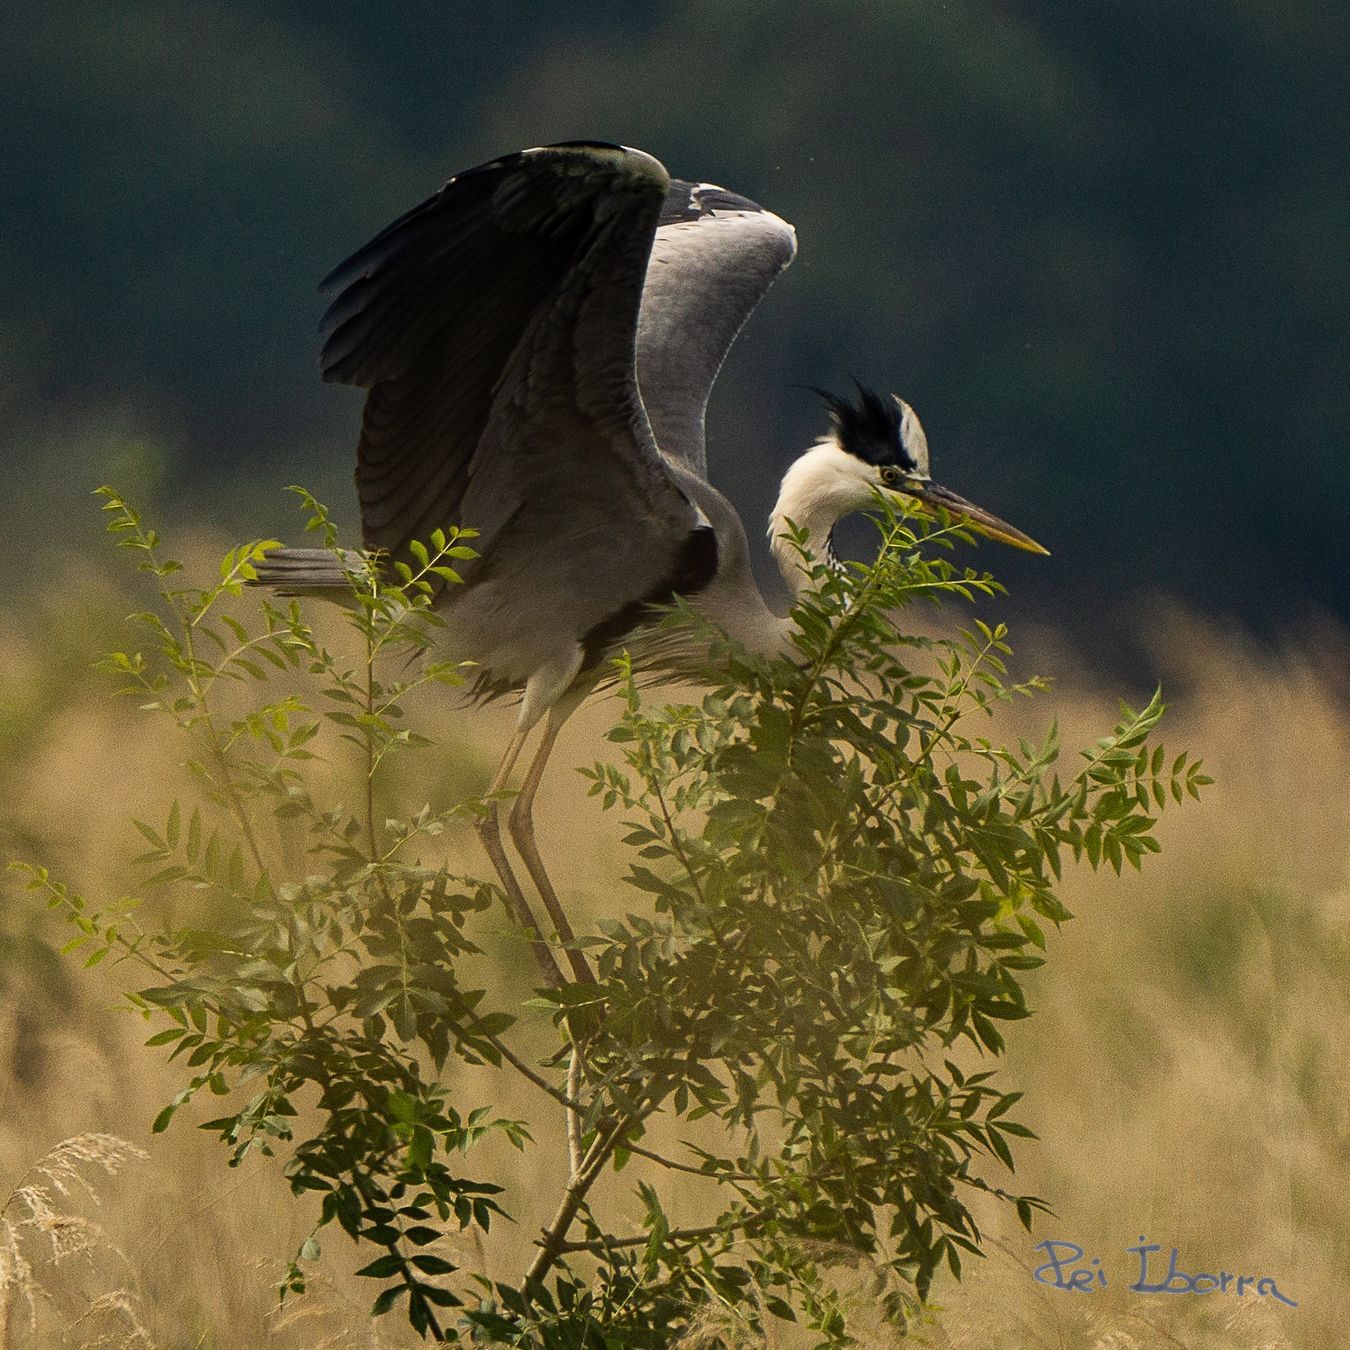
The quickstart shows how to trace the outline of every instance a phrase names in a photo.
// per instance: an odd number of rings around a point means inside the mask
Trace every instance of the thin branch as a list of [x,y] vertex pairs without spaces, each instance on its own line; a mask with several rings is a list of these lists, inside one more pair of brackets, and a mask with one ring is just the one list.
[[[747,1231],[768,1221],[768,1215],[756,1213],[730,1223],[706,1225],[706,1226],[672,1230],[666,1234],[665,1242],[695,1241],[702,1238],[732,1233],[738,1229]],[[561,1243],[558,1250],[562,1253],[587,1252],[602,1254],[610,1250],[644,1245],[650,1241],[650,1233],[619,1238],[605,1238]]]
[[[576,1178],[580,1173],[583,1161],[580,1108],[574,1104],[565,1107],[569,1165],[569,1178]],[[578,1097],[581,1073],[581,1053],[574,1040],[570,1053],[567,1080],[567,1095],[575,1102]]]
[[672,1159],[632,1142],[623,1142],[620,1146],[627,1152],[644,1157],[669,1169],[680,1171],[714,1181],[737,1181],[754,1182],[760,1179],[751,1174],[738,1171],[709,1172],[699,1167]]
[[649,784],[656,798],[664,824],[671,842],[701,905],[705,908],[707,903],[700,881],[687,854],[679,833],[674,823],[657,774],[653,773],[649,780]]
[[952,729],[965,713],[960,704],[985,659],[995,647],[995,640],[991,637],[975,654],[970,664],[962,667],[960,678],[948,687],[943,696],[943,710],[946,714],[945,719],[933,732],[920,754],[911,761],[904,774],[886,786],[871,804],[866,814],[859,822],[848,842],[856,838],[870,821],[878,818],[882,810],[898,791],[912,784],[919,769],[929,762],[940,744],[949,738]]
[[200,711],[209,748],[216,760],[221,774],[221,785],[226,801],[226,809],[233,818],[252,859],[259,875],[265,877],[267,873],[252,825],[244,809],[237,784],[207,699],[207,686],[201,683],[195,671],[197,660],[194,653],[192,624],[184,623],[183,628],[186,651],[193,670],[184,677]]
[[502,1057],[509,1064],[536,1087],[570,1110],[577,1111],[584,1111],[584,1105],[566,1092],[556,1087],[533,1069],[510,1049],[497,1035],[479,1030],[477,1034],[494,1048]]
[[364,810],[368,855],[374,864],[380,857],[375,819],[374,778],[377,760],[374,741],[375,733],[371,720],[374,714],[376,649],[373,632],[368,625],[364,628],[365,652],[364,706],[368,721],[363,730],[365,757]]

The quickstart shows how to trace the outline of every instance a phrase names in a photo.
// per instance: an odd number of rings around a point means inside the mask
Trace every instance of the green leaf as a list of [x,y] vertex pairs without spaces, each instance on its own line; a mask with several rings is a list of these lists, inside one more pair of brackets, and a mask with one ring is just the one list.
[[397,1254],[392,1253],[381,1256],[355,1272],[358,1276],[381,1279],[402,1273],[405,1263],[403,1258]]
[[448,1261],[433,1254],[425,1253],[417,1253],[411,1257],[411,1263],[422,1272],[431,1275],[447,1275],[455,1272],[457,1268]]
[[408,1286],[404,1284],[397,1284],[385,1290],[375,1299],[371,1309],[371,1317],[381,1316],[388,1312],[401,1297],[408,1293]]

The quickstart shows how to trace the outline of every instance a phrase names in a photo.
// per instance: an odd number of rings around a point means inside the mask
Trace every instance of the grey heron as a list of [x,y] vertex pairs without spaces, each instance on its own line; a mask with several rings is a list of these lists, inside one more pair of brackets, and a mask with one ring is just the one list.
[[[714,185],[674,180],[650,154],[613,144],[574,142],[517,152],[457,175],[334,269],[323,286],[334,297],[324,321],[323,377],[367,389],[359,443],[357,477],[365,548],[406,560],[411,544],[452,523],[477,528],[479,556],[438,597],[454,652],[479,664],[478,695],[519,694],[519,717],[489,790],[481,840],[550,983],[563,978],[504,848],[496,795],[508,784],[531,731],[544,725],[508,817],[509,831],[577,979],[591,978],[535,842],[532,805],[560,727],[603,676],[613,653],[627,647],[637,669],[691,675],[704,655],[649,622],[656,608],[680,595],[737,642],[764,654],[788,651],[791,621],[768,605],[752,576],[746,532],[733,506],[707,479],[704,423],[709,394],[731,342],[797,250],[793,226],[751,201]],[[770,520],[771,549],[791,589],[808,584],[801,554],[783,535],[789,521],[805,532],[808,554],[830,555],[836,522],[873,504],[876,491],[902,494],[922,509],[945,510],[991,538],[1043,553],[1027,535],[932,481],[924,429],[910,406],[859,387],[857,403],[826,396],[831,429],[789,467]],[[342,566],[325,550],[286,548],[270,553],[259,580],[292,593],[341,586]]]

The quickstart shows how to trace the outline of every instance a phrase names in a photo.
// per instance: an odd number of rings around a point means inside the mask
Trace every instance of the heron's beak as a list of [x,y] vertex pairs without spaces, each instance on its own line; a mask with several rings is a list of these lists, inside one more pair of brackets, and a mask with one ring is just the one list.
[[924,483],[904,489],[904,494],[916,501],[930,512],[943,510],[969,528],[992,539],[1017,548],[1048,556],[1048,550],[1024,533],[949,489],[933,483]]

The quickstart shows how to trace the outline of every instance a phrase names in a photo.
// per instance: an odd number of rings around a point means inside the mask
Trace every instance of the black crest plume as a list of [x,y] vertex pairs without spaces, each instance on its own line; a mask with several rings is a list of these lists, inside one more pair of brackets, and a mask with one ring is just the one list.
[[857,405],[816,387],[808,387],[822,398],[829,412],[842,449],[870,465],[893,465],[914,473],[919,466],[905,447],[902,436],[902,409],[894,399],[885,399],[853,378],[858,397]]

